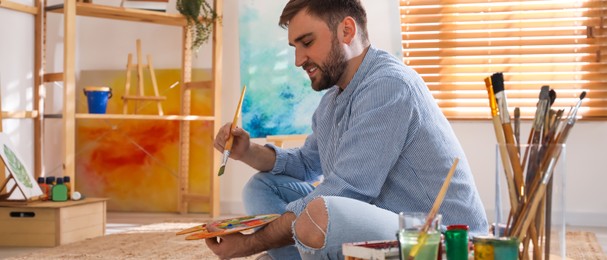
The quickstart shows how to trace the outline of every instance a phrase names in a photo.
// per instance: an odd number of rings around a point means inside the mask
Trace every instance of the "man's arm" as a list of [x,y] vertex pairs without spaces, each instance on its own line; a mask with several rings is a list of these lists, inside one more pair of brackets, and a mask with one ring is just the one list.
[[281,247],[294,244],[292,237],[291,223],[296,219],[295,215],[291,212],[287,212],[257,232],[250,235],[245,235],[237,233],[221,237],[219,241],[215,238],[206,239],[207,246],[221,259],[226,259],[240,257],[245,257],[265,251],[269,249]]
[[276,154],[274,150],[268,147],[253,143],[251,143],[248,150],[244,154],[239,160],[245,163],[255,169],[262,172],[267,172],[271,171],[274,166],[276,159]]

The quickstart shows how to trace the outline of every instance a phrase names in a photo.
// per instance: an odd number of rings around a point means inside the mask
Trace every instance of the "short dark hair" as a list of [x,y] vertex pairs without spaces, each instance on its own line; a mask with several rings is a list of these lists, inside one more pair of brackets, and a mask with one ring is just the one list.
[[337,31],[338,24],[346,17],[349,16],[353,17],[359,27],[363,41],[368,43],[367,21],[366,12],[361,3],[360,0],[290,0],[284,8],[279,21],[279,26],[286,29],[288,26],[289,22],[296,14],[305,9],[310,15],[317,17],[323,20],[334,33]]

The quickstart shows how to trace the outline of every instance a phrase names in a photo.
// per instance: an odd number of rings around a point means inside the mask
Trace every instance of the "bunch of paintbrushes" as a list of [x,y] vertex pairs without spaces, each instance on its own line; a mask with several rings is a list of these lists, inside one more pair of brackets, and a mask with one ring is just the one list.
[[535,114],[529,136],[525,147],[520,140],[520,111],[517,107],[514,111],[514,131],[511,125],[505,91],[503,73],[496,73],[485,79],[495,133],[499,148],[500,157],[505,174],[510,202],[510,210],[504,235],[518,238],[523,245],[520,254],[520,259],[529,259],[530,244],[533,245],[533,259],[543,259],[542,250],[547,259],[550,249],[550,239],[552,187],[552,176],[563,147],[570,132],[576,121],[577,112],[587,92],[582,92],[579,100],[575,106],[571,108],[567,117],[562,120],[563,110],[554,111],[551,107],[556,98],[556,92],[547,86],[542,86],[540,92]]

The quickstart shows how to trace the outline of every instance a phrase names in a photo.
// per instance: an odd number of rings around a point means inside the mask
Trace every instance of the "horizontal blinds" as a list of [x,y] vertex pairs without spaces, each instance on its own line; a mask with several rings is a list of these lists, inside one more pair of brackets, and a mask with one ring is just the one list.
[[552,108],[569,110],[577,101],[581,92],[586,90],[587,94],[579,113],[580,117],[587,119],[607,119],[607,30],[606,26],[607,0],[591,0],[587,1],[569,0],[560,1],[538,0],[518,1],[496,0],[400,0],[400,7],[404,63],[416,70],[423,77],[445,115],[451,119],[467,119],[490,118],[490,111],[484,79],[496,72],[503,72],[508,103],[511,116],[515,107],[521,107],[521,118],[533,118],[541,86],[546,85],[555,90],[558,96]]

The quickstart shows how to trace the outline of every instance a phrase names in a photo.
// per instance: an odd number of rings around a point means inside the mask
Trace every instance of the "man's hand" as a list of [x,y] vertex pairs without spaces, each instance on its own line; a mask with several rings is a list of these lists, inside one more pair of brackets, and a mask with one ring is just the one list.
[[[236,160],[240,160],[246,153],[250,147],[250,135],[244,129],[236,127],[232,130],[231,134],[233,135],[234,139],[230,155],[230,157]],[[223,152],[227,141],[229,137],[230,131],[231,123],[228,123],[221,127],[216,136],[214,142],[214,146],[219,152]]]
[[[244,235],[239,232],[215,238],[211,238],[205,239],[206,245],[221,259],[226,259],[249,256],[258,253],[268,250],[294,244],[292,237],[291,224],[295,219],[295,215],[291,212],[287,212],[255,233],[248,235]],[[214,232],[218,231],[217,227],[207,226],[208,232]]]
[[[268,171],[272,170],[276,159],[276,155],[273,149],[257,144],[250,142],[250,134],[243,129],[236,127],[231,132],[234,138],[233,143],[229,157],[235,160],[238,160],[260,171]],[[229,137],[231,123],[228,123],[221,127],[216,136],[214,142],[214,148],[223,153],[227,141]]]
[[[254,235],[244,235],[238,232],[220,237],[205,239],[206,244],[211,251],[215,254],[221,259],[228,259],[232,258],[249,256],[262,251],[264,249],[256,250],[255,246],[251,244],[251,240]],[[209,227],[209,232],[213,232],[218,230],[211,230],[215,227]]]

